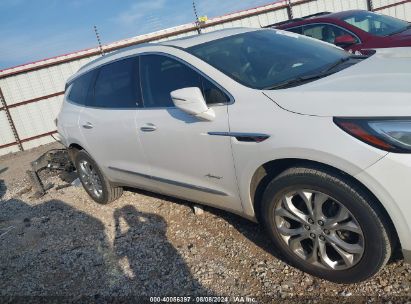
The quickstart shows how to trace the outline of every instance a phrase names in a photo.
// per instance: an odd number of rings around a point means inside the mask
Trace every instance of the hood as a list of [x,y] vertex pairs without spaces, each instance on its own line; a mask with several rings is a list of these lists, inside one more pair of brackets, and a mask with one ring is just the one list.
[[297,87],[279,90],[264,90],[263,93],[282,108],[292,112],[303,114],[321,116],[411,116],[411,48],[393,48],[391,49],[380,49],[372,56],[351,67],[326,77]]

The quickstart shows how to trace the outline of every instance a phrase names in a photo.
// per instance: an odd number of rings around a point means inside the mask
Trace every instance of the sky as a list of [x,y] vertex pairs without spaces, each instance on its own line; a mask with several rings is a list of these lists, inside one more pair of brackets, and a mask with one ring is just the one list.
[[[195,21],[192,5],[192,0],[0,0],[0,70],[22,64],[79,50],[98,46],[93,29],[93,25],[97,26],[103,44],[191,22]],[[196,0],[197,11],[200,17],[206,15],[210,18],[236,11],[254,7],[274,2],[274,0]]]

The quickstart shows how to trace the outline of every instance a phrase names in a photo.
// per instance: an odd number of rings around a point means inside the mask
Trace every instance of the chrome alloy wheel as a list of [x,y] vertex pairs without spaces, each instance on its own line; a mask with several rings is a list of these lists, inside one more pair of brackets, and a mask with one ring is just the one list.
[[95,169],[87,160],[81,160],[79,163],[79,167],[78,169],[80,177],[85,187],[91,194],[97,198],[101,197],[102,195],[102,184],[100,178]]
[[276,228],[282,239],[292,252],[305,261],[315,266],[332,270],[342,270],[350,268],[359,262],[364,253],[364,238],[362,230],[358,222],[348,209],[343,205],[333,198],[323,193],[311,190],[301,189],[301,190],[289,192],[282,196],[280,200],[276,203],[276,207],[274,211],[274,220]]

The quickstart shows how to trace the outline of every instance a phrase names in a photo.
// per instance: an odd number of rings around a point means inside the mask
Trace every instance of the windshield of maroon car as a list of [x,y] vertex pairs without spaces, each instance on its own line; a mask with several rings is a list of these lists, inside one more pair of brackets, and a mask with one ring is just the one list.
[[250,32],[230,36],[209,42],[189,47],[187,51],[203,60],[241,84],[256,89],[264,89],[289,80],[318,73],[331,64],[349,56],[346,52],[332,45],[297,34],[269,29]]
[[408,22],[401,20],[388,16],[366,11],[360,11],[348,16],[343,17],[342,20],[355,27],[376,36],[386,36],[401,32],[408,28],[410,24]]

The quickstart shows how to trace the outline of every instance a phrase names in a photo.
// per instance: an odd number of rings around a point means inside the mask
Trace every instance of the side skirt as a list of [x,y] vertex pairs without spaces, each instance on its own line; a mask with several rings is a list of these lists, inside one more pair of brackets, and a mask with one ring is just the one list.
[[109,166],[108,168],[112,170],[123,172],[129,174],[130,174],[160,182],[170,184],[176,186],[185,188],[199,191],[207,193],[212,194],[223,196],[228,196],[226,193],[216,190],[190,184],[180,182],[163,178],[153,176],[123,169],[118,168]]

